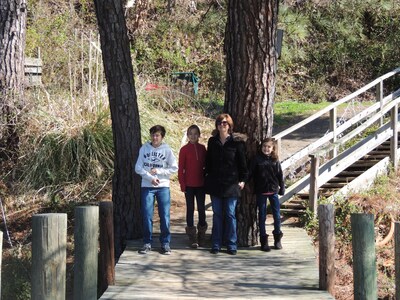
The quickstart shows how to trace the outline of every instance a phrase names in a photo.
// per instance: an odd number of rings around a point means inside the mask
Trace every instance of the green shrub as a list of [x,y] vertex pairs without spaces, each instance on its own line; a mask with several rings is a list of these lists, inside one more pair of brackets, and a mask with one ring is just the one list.
[[335,200],[335,235],[337,240],[339,240],[345,244],[351,243],[351,231],[350,214],[360,212],[360,208],[354,205],[353,203],[349,202],[347,198],[342,197]]

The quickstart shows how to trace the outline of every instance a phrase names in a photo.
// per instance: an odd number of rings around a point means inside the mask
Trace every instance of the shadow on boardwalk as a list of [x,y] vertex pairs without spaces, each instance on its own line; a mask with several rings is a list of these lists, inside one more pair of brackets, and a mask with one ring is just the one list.
[[[318,273],[316,257],[310,238],[303,229],[283,224],[284,237],[282,241],[283,249],[279,251],[273,249],[269,252],[263,252],[259,250],[259,246],[253,247],[239,248],[237,256],[232,256],[223,251],[216,255],[209,253],[209,248],[190,249],[187,245],[187,237],[184,233],[185,223],[176,223],[171,226],[172,238],[171,244],[172,254],[168,256],[160,254],[160,245],[156,234],[154,238],[153,251],[146,255],[137,254],[137,250],[143,245],[141,240],[129,241],[128,246],[122,255],[116,267],[116,286],[110,286],[100,299],[201,299],[308,299],[335,299],[326,292],[318,290]],[[207,212],[209,223],[211,223],[211,212]]]

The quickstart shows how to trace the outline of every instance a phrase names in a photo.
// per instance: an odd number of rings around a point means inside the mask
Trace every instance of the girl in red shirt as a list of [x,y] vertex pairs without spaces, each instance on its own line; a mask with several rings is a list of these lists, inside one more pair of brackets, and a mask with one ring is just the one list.
[[[181,189],[181,191],[185,193],[186,205],[186,219],[187,225],[185,229],[188,236],[189,236],[190,246],[194,248],[204,245],[206,231],[208,226],[206,222],[205,207],[204,174],[206,149],[204,145],[199,143],[200,131],[199,127],[196,125],[191,125],[187,130],[188,143],[180,149],[179,156],[179,162],[178,177]],[[194,199],[196,199],[198,214],[197,232],[194,223]]]

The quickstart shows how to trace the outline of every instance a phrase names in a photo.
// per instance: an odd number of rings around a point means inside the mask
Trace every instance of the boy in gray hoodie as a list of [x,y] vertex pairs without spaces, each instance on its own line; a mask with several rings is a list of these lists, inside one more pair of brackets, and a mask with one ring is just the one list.
[[161,253],[167,255],[171,254],[170,243],[171,236],[170,231],[170,175],[178,171],[178,167],[177,160],[173,153],[171,148],[163,141],[166,131],[164,127],[160,125],[154,125],[150,130],[151,141],[145,143],[140,149],[138,159],[135,166],[135,172],[142,177],[141,190],[141,208],[143,223],[143,248],[139,250],[139,254],[146,254],[151,251],[154,204],[155,199],[157,199],[158,208],[158,212],[160,219],[160,232]]

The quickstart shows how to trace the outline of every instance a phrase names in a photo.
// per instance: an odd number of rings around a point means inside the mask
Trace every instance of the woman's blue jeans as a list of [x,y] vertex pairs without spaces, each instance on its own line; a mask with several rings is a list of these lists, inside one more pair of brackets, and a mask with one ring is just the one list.
[[267,214],[267,199],[269,199],[272,211],[274,223],[274,227],[273,234],[280,234],[281,232],[280,206],[279,198],[277,193],[271,195],[267,195],[257,194],[258,219],[259,226],[260,236],[266,236],[266,231],[265,226]]
[[203,187],[186,187],[185,195],[186,203],[186,221],[188,227],[194,227],[194,208],[195,210],[194,200],[196,199],[197,208],[198,214],[198,222],[200,226],[206,226],[205,203],[205,192]]
[[[226,239],[227,245],[227,250],[237,250],[237,235],[236,228],[237,228],[235,211],[237,203],[237,198],[235,197],[222,198],[211,195],[211,199],[213,212],[212,242],[212,249],[216,249],[220,250],[224,239]],[[223,220],[223,216],[225,216],[225,220]]]
[[143,223],[143,240],[144,244],[151,244],[152,242],[153,219],[155,198],[157,199],[158,209],[158,213],[160,220],[160,235],[159,239],[162,246],[169,245],[171,237],[170,230],[170,191],[169,187],[153,188],[141,187],[141,208]]

